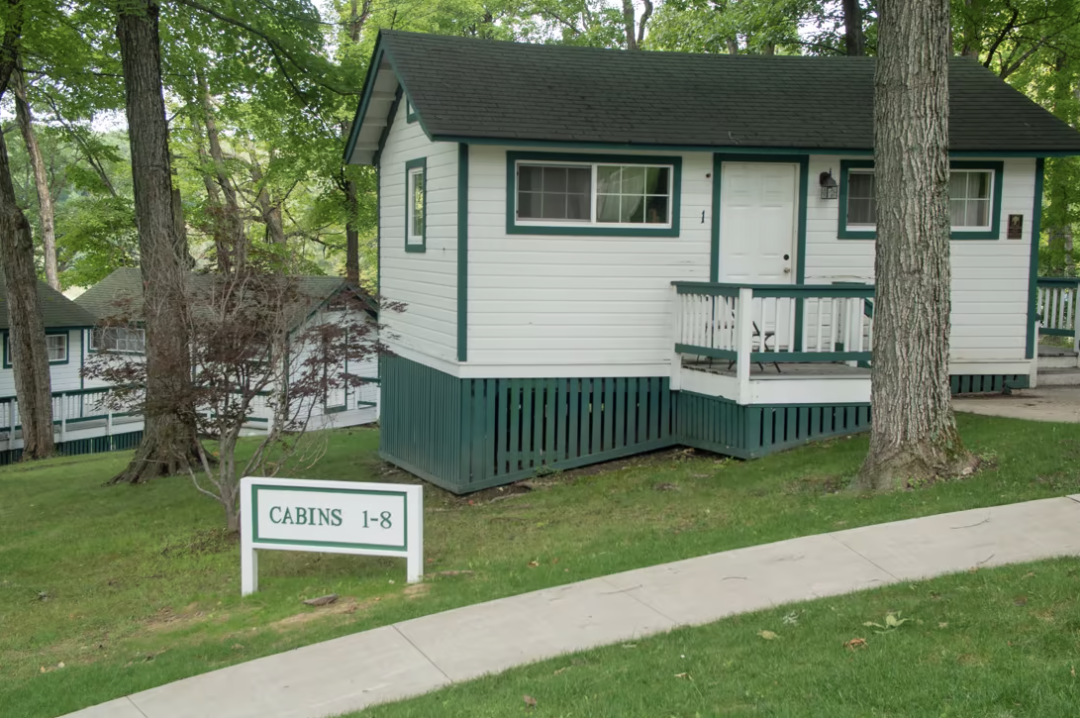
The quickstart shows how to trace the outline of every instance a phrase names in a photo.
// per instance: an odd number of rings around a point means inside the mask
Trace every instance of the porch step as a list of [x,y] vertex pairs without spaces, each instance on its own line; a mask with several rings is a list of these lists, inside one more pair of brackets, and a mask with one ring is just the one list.
[[1080,368],[1075,367],[1066,369],[1052,369],[1044,370],[1040,362],[1037,380],[1039,387],[1050,386],[1080,386]]
[[1040,374],[1046,370],[1078,368],[1078,361],[1075,354],[1071,355],[1058,354],[1050,356],[1039,355],[1038,362],[1038,367]]

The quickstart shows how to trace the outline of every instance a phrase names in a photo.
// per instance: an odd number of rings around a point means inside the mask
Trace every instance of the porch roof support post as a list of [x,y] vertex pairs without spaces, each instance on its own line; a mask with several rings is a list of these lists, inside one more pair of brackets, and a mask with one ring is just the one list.
[[739,386],[737,404],[750,404],[750,385],[751,353],[753,349],[753,288],[743,287],[739,289],[738,305],[736,309],[736,358],[737,378]]
[[671,300],[671,316],[672,338],[670,360],[670,390],[675,391],[681,390],[681,356],[675,347],[682,339],[681,323],[682,319],[681,313],[680,298],[677,287],[673,285],[670,292]]

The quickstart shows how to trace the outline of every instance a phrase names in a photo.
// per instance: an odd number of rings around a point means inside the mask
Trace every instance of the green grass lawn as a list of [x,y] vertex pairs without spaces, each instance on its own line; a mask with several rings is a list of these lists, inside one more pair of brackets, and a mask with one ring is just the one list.
[[[101,485],[128,460],[128,453],[75,457],[0,470],[0,715],[46,718],[219,667],[349,633],[463,605],[652,564],[815,533],[935,513],[1080,492],[1080,426],[961,416],[961,431],[972,450],[992,458],[991,466],[969,478],[891,495],[865,496],[843,489],[866,453],[866,437],[828,442],[745,463],[687,451],[666,452],[541,481],[530,493],[491,490],[470,500],[428,487],[425,499],[427,581],[417,587],[404,585],[404,560],[322,554],[264,552],[260,559],[260,593],[240,599],[238,542],[223,534],[220,507],[196,493],[186,478],[160,480],[141,487]],[[408,481],[412,479],[376,460],[377,430],[357,429],[331,433],[326,457],[302,477],[347,480]],[[333,606],[313,610],[300,601],[329,593],[342,596]]]
[[[509,716],[614,718],[811,717],[844,718],[888,717],[903,718],[1076,718],[1080,707],[1080,560],[1061,559],[966,573],[743,615],[701,627],[681,629],[654,637],[553,659],[441,690],[404,702],[376,707],[354,715],[369,718],[504,718]],[[889,612],[900,617],[900,627],[882,633],[864,623],[881,623]],[[535,709],[525,706],[524,695],[536,701]],[[760,633],[769,631],[777,636],[766,641]]]

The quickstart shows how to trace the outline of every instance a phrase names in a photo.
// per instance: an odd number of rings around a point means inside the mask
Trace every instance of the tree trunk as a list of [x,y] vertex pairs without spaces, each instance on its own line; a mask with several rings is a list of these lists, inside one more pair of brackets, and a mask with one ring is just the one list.
[[249,170],[252,178],[258,189],[257,200],[262,218],[267,227],[267,237],[272,244],[283,245],[286,241],[280,207],[273,203],[269,193],[263,181],[264,177],[257,159],[252,155]]
[[138,230],[143,287],[143,318],[146,328],[146,404],[144,408],[144,437],[130,465],[111,482],[140,483],[154,477],[186,473],[189,466],[197,461],[195,418],[192,400],[185,294],[186,270],[182,258],[186,253],[177,232],[168,143],[168,131],[162,89],[158,21],[159,9],[156,0],[131,0],[119,6],[117,32],[121,51],[132,166],[136,221]]
[[633,4],[633,0],[623,0],[623,17],[626,45],[626,49],[630,51],[637,50],[635,12]]
[[17,119],[27,150],[34,176],[36,191],[38,196],[42,230],[43,255],[47,282],[53,289],[60,290],[56,249],[55,218],[52,198],[43,157],[32,125],[32,113],[26,97],[26,89],[20,73],[14,72],[12,77]]
[[[6,288],[9,322],[9,344],[14,372],[15,387],[24,445],[23,459],[46,458],[54,452],[51,395],[51,381],[44,327],[37,294],[37,282],[32,235],[29,223],[17,202],[12,180],[6,142],[0,132],[0,256]],[[0,49],[0,100],[8,87],[16,68],[23,21],[23,8],[21,0],[8,0],[7,24]]]
[[[219,267],[241,267],[246,256],[246,242],[237,193],[226,167],[209,88],[205,78],[201,73],[197,73],[203,111],[204,124],[211,158],[217,183],[221,189],[224,199],[220,221],[224,247],[218,247],[219,259]],[[226,253],[224,260],[221,255],[223,248]]]
[[888,490],[914,482],[958,475],[974,463],[960,440],[952,410],[948,366],[950,323],[950,289],[948,185],[948,65],[950,33],[948,0],[881,0],[880,8],[878,57],[875,76],[875,180],[878,202],[877,215],[875,324],[872,375],[872,427],[870,449],[857,481],[862,489]]
[[[359,233],[356,225],[358,217],[358,191],[355,181],[346,179],[344,185],[347,217],[346,228],[346,278],[353,283],[359,283]],[[359,43],[362,30],[370,14],[373,0],[363,0],[362,6],[358,0],[350,0],[350,15],[348,23],[348,35],[351,43],[355,45]],[[347,138],[351,127],[347,124],[342,124],[343,136]]]
[[862,12],[859,0],[842,0],[845,29],[845,51],[848,56],[860,56],[865,55],[865,37],[862,20]]

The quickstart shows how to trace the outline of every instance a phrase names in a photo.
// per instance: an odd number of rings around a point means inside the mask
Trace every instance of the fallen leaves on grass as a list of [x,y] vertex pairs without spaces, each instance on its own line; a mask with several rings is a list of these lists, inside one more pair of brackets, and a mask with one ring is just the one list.
[[687,672],[684,672],[676,674],[675,673],[674,677],[679,679],[684,678],[688,678],[689,674]]
[[537,708],[537,700],[530,695],[524,694],[523,699],[524,703],[530,708]]
[[855,649],[862,648],[866,647],[867,641],[863,638],[854,638],[844,643],[844,647],[850,650],[854,651]]
[[762,630],[757,633],[762,639],[771,641],[772,640],[776,640],[779,636],[775,632],[767,630]]
[[528,563],[528,567],[532,568],[536,568],[540,565],[538,560],[533,560]]

